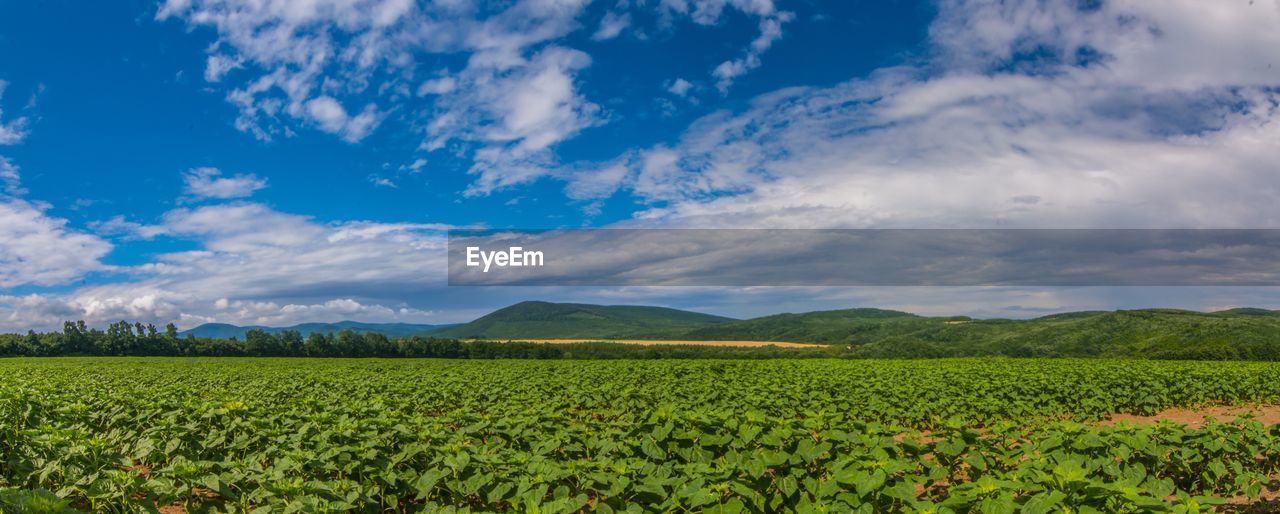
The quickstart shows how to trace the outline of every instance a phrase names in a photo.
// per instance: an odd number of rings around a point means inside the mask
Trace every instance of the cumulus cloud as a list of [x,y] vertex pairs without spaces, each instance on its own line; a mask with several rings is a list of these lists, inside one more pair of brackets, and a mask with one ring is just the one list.
[[21,143],[27,135],[26,126],[27,118],[21,117],[6,123],[0,123],[0,144],[8,145]]
[[[568,174],[570,196],[605,196],[624,188],[652,205],[633,224],[778,227],[1004,227],[1268,227],[1280,225],[1272,163],[1280,159],[1280,148],[1272,143],[1280,134],[1280,68],[1262,64],[1280,61],[1276,32],[1257,28],[1280,25],[1277,2],[1106,2],[1094,7],[1073,2],[945,2],[931,32],[934,59],[921,65],[882,69],[869,77],[826,88],[792,88],[760,96],[741,112],[717,112],[694,122],[677,142],[628,153],[622,181]],[[1222,49],[1238,49],[1246,58],[1226,57],[1226,66],[1212,61]]]
[[[512,2],[415,2],[411,0],[368,0],[305,2],[282,0],[167,0],[156,13],[159,20],[179,20],[194,28],[212,28],[217,38],[207,49],[206,80],[227,85],[227,100],[239,109],[235,127],[263,140],[294,134],[293,125],[308,125],[353,143],[365,139],[391,112],[402,112],[423,131],[422,148],[436,151],[454,142],[462,146],[451,151],[470,155],[475,163],[469,171],[477,177],[467,193],[484,194],[549,175],[557,161],[549,148],[603,122],[599,106],[582,93],[578,75],[592,63],[589,55],[565,45],[564,37],[584,28],[583,15],[591,0],[519,0]],[[733,79],[759,65],[760,56],[781,34],[781,26],[791,15],[775,10],[772,0],[669,0],[653,5],[623,3],[606,13],[591,34],[596,41],[615,38],[634,23],[630,9],[654,8],[667,21],[684,17],[702,25],[714,25],[730,9],[760,20],[760,33],[740,57],[715,74],[723,90]],[[444,66],[421,55],[462,55],[465,65]]]
[[1280,35],[1274,28],[1280,16],[1280,5],[1274,0],[1235,0],[1207,3],[1190,0],[1139,0],[1096,2],[1053,1],[1045,2],[999,2],[988,0],[948,0],[941,3],[939,15],[930,30],[930,38],[937,43],[938,62],[954,68],[989,69],[1006,66],[1020,57],[1036,55],[1049,58],[1048,65],[1095,63],[1108,70],[1108,79],[1149,89],[1175,89],[1194,91],[1207,86],[1275,86],[1277,71],[1275,66]]
[[94,236],[67,228],[67,220],[50,216],[45,211],[47,206],[16,198],[0,196],[0,289],[25,285],[46,286],[62,285],[78,279],[89,273],[109,269],[99,261],[113,248],[110,244]]
[[[5,156],[0,156],[0,290],[20,286],[53,286],[67,284],[90,273],[110,269],[99,260],[112,250],[111,244],[97,237],[68,228],[67,220],[47,215],[48,205],[23,198],[28,192],[21,186],[20,168]],[[9,145],[21,143],[25,136],[25,117],[6,124],[0,119],[0,144]],[[0,96],[7,85],[0,80]]]
[[337,320],[357,319],[364,320],[430,320],[436,313],[432,311],[401,307],[397,308],[374,304],[367,304],[348,298],[338,298],[319,303],[310,304],[288,303],[283,305],[270,301],[258,301],[230,300],[223,298],[214,302],[211,314],[207,319],[228,319],[251,320],[254,324],[287,325],[306,322],[330,322]]
[[316,123],[318,127],[353,143],[367,136],[379,120],[376,105],[367,105],[359,114],[347,117],[333,94],[355,95],[365,91],[377,74],[402,68],[412,62],[408,49],[395,41],[412,35],[390,28],[403,26],[399,23],[414,11],[415,3],[402,0],[362,0],[351,2],[295,2],[284,0],[253,2],[230,0],[169,0],[157,12],[156,19],[183,19],[193,27],[210,26],[218,32],[218,40],[210,46],[204,77],[211,82],[224,81],[232,69],[251,68],[226,96],[240,110],[235,127],[265,140],[289,132],[283,121],[290,119]]
[[496,189],[524,183],[547,172],[542,162],[551,160],[550,147],[599,122],[597,115],[600,107],[588,101],[577,92],[574,73],[590,64],[590,59],[584,52],[559,47],[549,47],[538,54],[518,72],[505,74],[483,87],[467,88],[461,101],[446,108],[428,127],[428,149],[440,148],[449,138],[463,138],[482,142],[486,145],[476,153],[471,171],[478,178],[468,190],[468,194],[484,194]]
[[358,142],[376,128],[381,118],[375,105],[369,103],[358,115],[350,116],[338,101],[328,96],[322,96],[308,101],[306,105],[306,112],[322,131],[338,135],[344,140],[350,142]]
[[[230,71],[245,67],[226,98],[241,111],[235,126],[264,140],[289,133],[288,121],[304,121],[353,143],[367,137],[383,118],[377,102],[398,103],[407,98],[417,65],[416,53],[472,53],[472,58],[459,79],[444,78],[418,86],[419,94],[446,94],[461,85],[483,86],[490,80],[523,67],[531,47],[564,35],[578,26],[575,19],[587,2],[583,0],[522,0],[510,5],[478,6],[462,2],[417,3],[410,0],[367,0],[303,3],[282,0],[254,1],[232,0],[169,0],[157,11],[157,20],[178,19],[193,27],[212,27],[218,38],[210,47],[205,79],[224,82]],[[363,105],[355,115],[347,105]]]
[[678,78],[667,85],[667,91],[677,96],[685,96],[690,92],[693,87],[692,83],[682,78]]
[[267,181],[252,174],[240,174],[229,176],[223,176],[221,171],[216,168],[208,167],[199,167],[182,174],[185,185],[184,192],[184,198],[192,200],[217,199],[230,199],[246,197],[261,189],[267,187]]
[[[342,316],[374,321],[432,321],[434,313],[406,305],[406,301],[439,289],[444,283],[444,225],[364,222],[321,223],[304,216],[280,212],[256,203],[234,203],[175,209],[165,214],[156,224],[120,223],[116,230],[131,230],[139,239],[160,236],[197,243],[198,249],[160,254],[151,262],[115,270],[129,278],[125,281],[84,286],[65,293],[0,297],[0,303],[23,316],[13,327],[55,326],[65,319],[82,319],[99,324],[121,319],[161,322],[176,321],[185,327],[212,320],[235,323],[266,323],[331,320]],[[43,276],[30,269],[9,270],[10,257],[0,252],[0,286],[8,286],[12,276],[26,280]],[[33,261],[77,258],[86,251],[55,246],[58,250]],[[18,223],[0,205],[0,226],[11,227]],[[0,230],[0,250],[15,246],[4,240]],[[40,247],[35,240],[23,247]],[[65,277],[51,276],[49,282]]]

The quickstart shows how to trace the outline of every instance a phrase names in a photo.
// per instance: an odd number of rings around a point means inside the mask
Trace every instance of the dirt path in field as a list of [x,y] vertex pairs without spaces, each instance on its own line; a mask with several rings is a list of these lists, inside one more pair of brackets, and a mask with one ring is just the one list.
[[1109,418],[1098,423],[1102,426],[1110,426],[1122,422],[1127,422],[1133,424],[1155,424],[1160,421],[1165,420],[1185,424],[1193,428],[1200,428],[1204,426],[1206,418],[1211,417],[1220,422],[1229,422],[1242,415],[1252,414],[1254,419],[1267,425],[1280,424],[1280,405],[1247,405],[1245,406],[1213,406],[1194,409],[1180,408],[1170,408],[1154,415],[1148,416],[1129,414],[1113,414]]
[[524,342],[558,344],[601,342],[649,346],[656,345],[682,345],[728,347],[761,347],[774,346],[784,348],[821,348],[829,345],[809,343],[754,341],[705,341],[683,340],[644,340],[626,339],[618,340],[596,339],[529,339],[519,338],[502,340],[498,342]]

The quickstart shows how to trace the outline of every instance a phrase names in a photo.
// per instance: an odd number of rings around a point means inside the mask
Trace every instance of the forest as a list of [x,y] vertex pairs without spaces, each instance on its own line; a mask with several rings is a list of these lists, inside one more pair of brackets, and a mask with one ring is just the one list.
[[249,357],[359,357],[479,359],[551,359],[762,358],[837,357],[842,352],[840,347],[808,349],[718,347],[673,345],[665,346],[644,346],[610,342],[558,344],[524,342],[470,341],[460,339],[416,336],[390,338],[381,333],[344,330],[333,333],[313,332],[304,337],[300,331],[289,330],[273,333],[262,330],[249,330],[244,339],[180,336],[175,325],[169,324],[162,330],[151,324],[120,322],[112,323],[104,330],[89,327],[82,321],[67,321],[62,331],[42,332],[29,331],[25,334],[0,334],[0,356],[156,356]]

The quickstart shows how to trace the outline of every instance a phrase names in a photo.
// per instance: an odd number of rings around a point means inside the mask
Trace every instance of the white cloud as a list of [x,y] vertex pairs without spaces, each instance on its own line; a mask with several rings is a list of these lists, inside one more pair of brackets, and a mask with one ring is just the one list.
[[185,185],[184,196],[193,200],[212,199],[230,199],[246,197],[261,189],[267,187],[267,181],[252,174],[239,174],[231,176],[223,176],[219,169],[208,167],[194,168],[182,175]]
[[44,212],[47,207],[20,199],[0,197],[0,289],[25,285],[50,286],[67,284],[89,273],[109,269],[99,261],[113,248],[110,244],[96,237],[67,228],[67,220],[49,216]]
[[667,86],[667,91],[677,96],[685,96],[690,92],[693,87],[692,83],[682,78],[677,78]]
[[761,57],[782,35],[782,25],[794,19],[794,13],[778,10],[772,0],[662,0],[659,5],[659,10],[668,16],[675,14],[689,17],[696,23],[702,25],[713,25],[720,22],[725,10],[730,8],[759,19],[759,33],[740,57],[724,61],[712,70],[712,75],[716,80],[717,88],[725,94],[735,80],[761,65]]
[[19,196],[25,194],[26,190],[22,188],[20,179],[19,168],[10,160],[4,156],[0,156],[0,189],[6,194],[14,196]]
[[[228,71],[243,67],[255,72],[242,74],[246,79],[228,93],[228,100],[241,110],[235,126],[262,139],[268,139],[285,132],[281,121],[286,118],[315,121],[309,101],[339,93],[355,95],[364,91],[375,75],[389,69],[402,69],[413,61],[403,39],[412,37],[404,21],[413,16],[416,4],[402,0],[375,0],[296,2],[288,0],[248,1],[226,0],[168,0],[157,12],[157,19],[181,18],[193,27],[208,26],[217,30],[218,40],[211,46],[204,76],[211,82],[225,80]],[[353,142],[365,137],[377,122],[376,105],[370,104],[364,111],[341,124],[322,125],[326,130]]]
[[[651,203],[638,222],[714,226],[817,226],[1238,227],[1280,226],[1280,188],[1276,188],[1271,162],[1280,161],[1280,94],[1280,67],[1269,69],[1257,64],[1280,61],[1276,32],[1251,30],[1263,25],[1280,26],[1280,9],[1274,1],[1258,4],[1138,1],[1104,3],[1100,9],[1080,11],[1077,2],[946,2],[932,32],[938,64],[885,69],[835,87],[787,89],[756,98],[745,112],[717,112],[694,123],[676,144],[655,146],[626,159],[629,172],[621,182],[568,173],[568,195],[613,193],[600,184],[617,184]],[[1209,73],[1214,52],[1198,48],[1247,48],[1253,67]],[[1021,51],[1058,56],[1033,62],[1010,60]]]
[[1274,30],[1280,18],[1280,4],[1275,0],[1229,0],[1209,3],[1192,0],[1131,0],[1100,2],[1090,8],[1081,8],[1084,3],[1060,0],[1044,2],[998,2],[986,0],[948,0],[941,3],[939,15],[929,33],[938,46],[941,60],[953,66],[983,69],[1007,64],[1018,55],[1051,52],[1055,58],[1069,62],[1098,51],[1101,55],[1098,64],[1109,70],[1108,80],[1152,89],[1173,89],[1193,91],[1203,87],[1224,86],[1256,87],[1276,85],[1276,57],[1280,44],[1280,31]]
[[[252,72],[236,75],[242,79],[228,94],[228,100],[241,110],[235,126],[264,140],[288,132],[286,120],[307,121],[352,143],[364,139],[381,120],[377,101],[396,102],[404,100],[417,65],[416,53],[471,53],[473,58],[461,78],[438,78],[418,86],[419,94],[445,95],[459,86],[481,86],[524,65],[528,48],[566,34],[577,27],[575,19],[585,5],[585,0],[524,0],[491,9],[460,2],[417,3],[410,0],[370,0],[297,2],[286,0],[168,0],[157,13],[157,20],[179,19],[194,27],[213,27],[218,37],[211,47],[205,77],[211,81],[225,80],[229,70],[243,67]],[[360,114],[351,115],[342,105],[365,104]]]
[[89,223],[89,228],[98,234],[106,236],[120,237],[126,240],[144,240],[151,239],[163,233],[163,231],[157,227],[144,225],[134,221],[130,221],[122,215],[116,215],[104,221],[94,221]]
[[242,59],[218,54],[208,56],[204,77],[207,82],[219,82],[229,72],[243,67],[244,63]]
[[441,148],[449,139],[461,139],[479,142],[485,145],[475,153],[475,163],[471,171],[478,176],[468,193],[484,194],[495,189],[523,183],[547,173],[541,161],[549,160],[551,146],[576,134],[583,129],[598,123],[599,106],[588,101],[577,92],[573,74],[590,64],[589,56],[579,51],[551,46],[539,52],[517,69],[494,76],[486,76],[493,71],[472,71],[488,77],[471,87],[460,88],[459,92],[446,98],[445,107],[428,126],[428,149]]
[[662,0],[659,5],[663,10],[690,16],[692,20],[699,24],[710,25],[718,22],[726,8],[732,8],[747,14],[761,17],[774,15],[777,11],[772,0]]
[[[0,297],[11,312],[8,324],[0,317],[0,325],[22,329],[55,326],[65,319],[82,319],[97,324],[123,319],[162,323],[174,320],[185,327],[212,320],[234,323],[289,323],[350,317],[372,321],[432,322],[437,313],[405,305],[420,295],[437,294],[444,282],[444,225],[364,222],[321,223],[304,216],[283,213],[255,203],[235,203],[176,209],[165,214],[158,224],[117,223],[116,230],[133,230],[136,237],[148,238],[160,235],[198,243],[199,249],[161,254],[149,263],[116,270],[129,276],[129,281],[85,286],[66,293]],[[40,255],[34,267],[55,258],[81,258],[90,251],[35,240],[20,245]],[[42,275],[31,269],[10,270],[9,244],[0,228],[0,288],[7,287],[12,276],[27,280]],[[0,203],[0,227],[19,226]]]
[[[208,27],[216,31],[216,40],[207,48],[206,80],[228,84],[227,100],[240,110],[234,126],[263,140],[294,133],[290,124],[308,124],[352,143],[365,139],[390,112],[402,112],[424,130],[423,149],[438,150],[452,143],[461,146],[449,150],[472,157],[476,179],[467,193],[483,194],[548,175],[556,160],[550,148],[603,121],[599,106],[582,94],[577,76],[592,63],[590,57],[559,42],[566,36],[585,27],[580,19],[591,0],[518,0],[507,2],[414,2],[407,0],[324,0],[310,3],[287,0],[167,0],[155,16],[160,20],[178,19],[193,28]],[[652,5],[662,19],[688,18],[700,25],[714,25],[731,9],[759,20],[760,33],[740,57],[716,75],[723,90],[736,77],[759,65],[760,56],[781,34],[781,26],[791,15],[775,9],[772,0],[668,0]],[[615,38],[636,21],[628,10],[646,8],[644,3],[625,3],[603,16],[592,35],[598,39]],[[461,69],[452,69],[422,55],[458,55],[467,58]],[[359,115],[347,109],[363,104]]]
[[289,325],[306,322],[329,322],[352,319],[363,320],[431,320],[436,313],[432,311],[404,307],[396,308],[375,304],[367,304],[348,298],[336,298],[319,303],[309,304],[288,303],[283,305],[269,301],[231,301],[224,299],[215,304],[215,310],[209,319],[236,319],[246,323],[274,325]]
[[760,34],[754,39],[743,57],[723,62],[714,69],[712,74],[717,80],[716,84],[721,93],[726,93],[731,86],[734,80],[761,65],[761,55],[771,47],[776,41],[782,37],[782,24],[790,21],[795,17],[792,13],[782,12],[760,20],[759,25]]
[[306,105],[307,113],[312,120],[316,122],[319,128],[326,132],[339,135],[348,142],[358,142],[369,134],[380,122],[381,117],[377,111],[376,106],[372,104],[367,105],[361,113],[352,118],[337,100],[328,96],[321,96],[308,101]]
[[596,41],[603,41],[613,39],[620,35],[622,31],[629,27],[631,23],[631,19],[630,14],[624,13],[608,12],[602,19],[596,31],[591,38]]
[[414,173],[420,172],[428,163],[427,159],[423,158],[417,158],[411,163],[406,166],[402,165],[400,170],[407,170]]
[[[27,127],[28,119],[25,117],[21,117],[5,122],[2,109],[0,109],[0,145],[13,145],[22,143],[25,139],[28,133]],[[0,98],[3,98],[6,89],[8,85],[6,81],[0,79]]]
[[439,78],[428,80],[422,83],[417,90],[417,96],[436,95],[443,95],[454,91],[457,87],[457,81],[452,77],[445,76]]
[[[99,260],[112,250],[111,244],[99,238],[67,227],[67,220],[50,216],[46,212],[49,205],[21,198],[28,192],[22,187],[19,167],[5,156],[0,156],[0,290],[20,286],[53,286],[67,284],[92,272],[109,270]],[[25,136],[25,117],[6,124],[0,124],[0,144],[8,145],[21,143]],[[7,84],[0,81],[0,97]]]
[[575,200],[594,200],[610,197],[628,179],[632,172],[628,160],[624,157],[599,167],[580,170],[573,174],[565,191],[566,195]]

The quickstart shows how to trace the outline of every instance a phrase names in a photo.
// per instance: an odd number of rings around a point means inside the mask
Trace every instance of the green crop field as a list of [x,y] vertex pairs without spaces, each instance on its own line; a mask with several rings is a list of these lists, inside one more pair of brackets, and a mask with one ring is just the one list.
[[158,358],[0,359],[0,510],[6,512],[133,511],[192,512],[478,512],[1188,512],[1237,508],[1269,494],[1280,467],[1280,428],[1246,420],[1224,420],[1195,429],[1173,424],[1101,426],[1092,422],[1114,412],[1153,413],[1170,406],[1280,402],[1280,364],[1086,360],[800,361],[493,361]]

